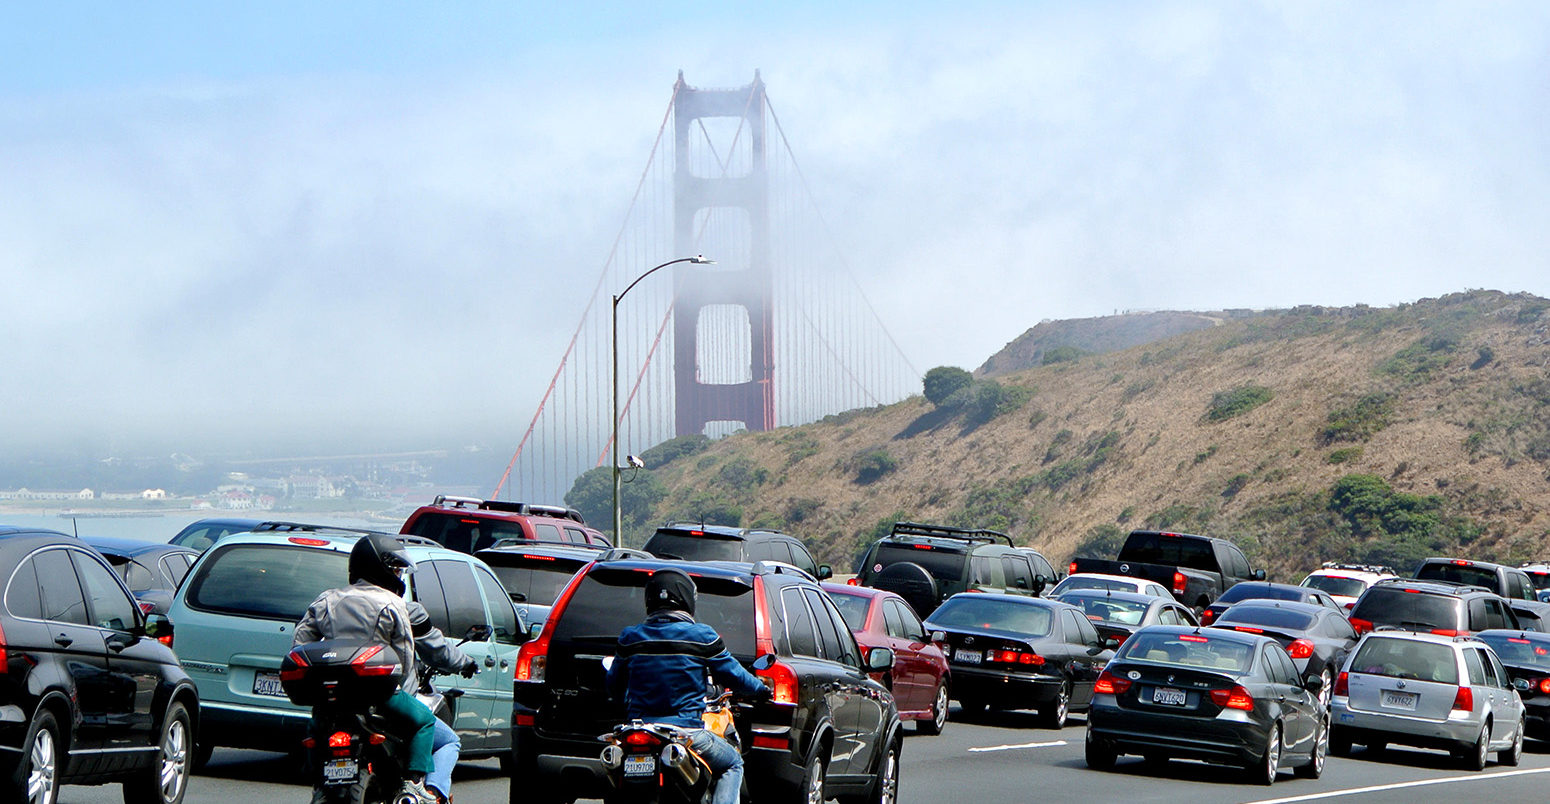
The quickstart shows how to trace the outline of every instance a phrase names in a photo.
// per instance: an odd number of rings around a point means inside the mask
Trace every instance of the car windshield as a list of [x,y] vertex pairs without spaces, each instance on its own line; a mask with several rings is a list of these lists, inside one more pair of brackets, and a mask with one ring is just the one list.
[[1495,569],[1455,564],[1450,561],[1425,564],[1416,573],[1416,579],[1439,580],[1481,586],[1487,589],[1496,590],[1500,584]]
[[1080,595],[1068,595],[1058,598],[1063,602],[1081,607],[1089,620],[1127,625],[1139,625],[1145,616],[1150,603]]
[[743,561],[742,540],[718,538],[713,536],[695,536],[669,531],[657,531],[644,546],[645,551],[657,557],[698,561]]
[[1490,645],[1504,664],[1525,668],[1532,668],[1540,670],[1550,670],[1550,640],[1543,637],[1531,637],[1527,635],[1513,635],[1486,633],[1478,635],[1478,638]]
[[1225,625],[1234,624],[1249,625],[1281,631],[1305,631],[1312,627],[1315,618],[1312,614],[1268,606],[1242,604],[1231,607],[1216,620],[1217,624]]
[[1550,571],[1538,570],[1525,570],[1530,578],[1532,583],[1536,589],[1543,590],[1550,589]]
[[1123,591],[1135,591],[1136,583],[1132,582],[1086,576],[1072,575],[1061,581],[1056,587],[1053,593],[1058,595],[1070,591],[1088,589]]
[[499,564],[492,560],[488,562],[514,602],[544,605],[552,605],[581,564],[577,561],[543,556],[528,556],[510,565]]
[[885,542],[880,545],[873,559],[873,565],[864,568],[873,575],[896,563],[909,562],[922,566],[937,582],[959,583],[963,579],[967,556],[963,551],[938,547],[923,549],[910,544],[894,544]]
[[[611,570],[598,566],[588,573],[570,599],[555,625],[554,640],[613,643],[624,628],[641,623],[645,616],[644,584],[652,571],[645,569]],[[695,619],[714,628],[735,657],[750,660],[754,659],[754,597],[750,586],[727,579],[709,579],[692,574],[697,586]]]
[[1447,645],[1413,639],[1377,638],[1370,637],[1361,645],[1349,666],[1353,672],[1451,684],[1459,683],[1453,648]]
[[1301,600],[1305,594],[1300,589],[1276,587],[1254,584],[1237,584],[1218,597],[1216,603],[1230,603],[1250,599]]
[[1050,634],[1053,617],[1051,608],[978,594],[967,594],[949,599],[930,616],[930,624],[932,628],[998,630],[1032,636],[1046,636]]
[[1239,640],[1219,636],[1199,634],[1158,633],[1145,629],[1124,642],[1117,660],[1126,659],[1227,672],[1234,675],[1249,673],[1253,659],[1253,645]]
[[1453,596],[1410,592],[1404,589],[1376,586],[1368,589],[1351,612],[1351,617],[1377,624],[1393,625],[1412,630],[1457,629],[1461,620],[1461,601]]
[[859,631],[864,628],[869,608],[870,599],[864,596],[839,593],[830,593],[830,597],[840,611],[848,627],[853,631]]
[[211,611],[294,622],[300,619],[317,596],[327,589],[346,586],[348,582],[348,553],[339,551],[269,545],[245,544],[222,548],[198,565],[197,572],[190,581],[186,599],[189,607]]
[[1307,577],[1302,583],[1303,586],[1322,590],[1332,595],[1351,597],[1359,597],[1366,588],[1366,584],[1361,580],[1354,578],[1330,575],[1315,575]]
[[494,518],[469,516],[467,512],[459,513],[427,512],[416,519],[409,533],[430,539],[450,549],[470,553],[493,545],[496,540],[505,537],[528,538],[519,522]]

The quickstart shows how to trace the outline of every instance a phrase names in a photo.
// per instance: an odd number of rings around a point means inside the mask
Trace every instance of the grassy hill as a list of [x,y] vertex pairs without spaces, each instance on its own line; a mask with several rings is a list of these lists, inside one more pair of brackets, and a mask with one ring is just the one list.
[[1231,538],[1275,577],[1288,579],[1326,559],[1362,559],[1404,564],[1429,554],[1460,554],[1514,562],[1550,554],[1550,300],[1474,290],[1393,308],[1299,308],[1236,318],[1120,351],[1079,356],[976,381],[937,408],[920,395],[894,405],[835,416],[811,425],[736,435],[713,443],[680,439],[658,448],[643,489],[655,489],[636,514],[643,524],[677,518],[781,527],[805,538],[822,558],[848,571],[859,548],[896,518],[1001,528],[1059,561],[1079,552],[1102,556],[1133,527],[1171,528]]

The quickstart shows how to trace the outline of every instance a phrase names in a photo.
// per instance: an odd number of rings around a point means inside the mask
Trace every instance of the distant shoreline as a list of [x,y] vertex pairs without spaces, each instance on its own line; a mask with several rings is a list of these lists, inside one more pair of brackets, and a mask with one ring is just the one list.
[[333,519],[348,518],[385,521],[390,519],[401,521],[403,517],[380,510],[310,510],[302,509],[280,510],[243,510],[180,508],[161,506],[150,508],[117,507],[85,508],[70,506],[23,504],[10,501],[0,504],[0,518],[9,515],[56,517],[63,519],[114,519],[170,517],[227,518],[246,518],[264,520],[287,520],[321,516]]

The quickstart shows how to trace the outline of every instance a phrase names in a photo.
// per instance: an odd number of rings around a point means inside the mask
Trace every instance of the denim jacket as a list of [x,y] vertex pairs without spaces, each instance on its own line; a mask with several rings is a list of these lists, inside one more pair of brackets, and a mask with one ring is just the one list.
[[607,673],[608,690],[615,699],[623,696],[629,718],[690,728],[703,728],[705,681],[707,669],[716,681],[740,695],[753,696],[763,689],[763,683],[730,655],[716,631],[679,610],[654,613],[640,624],[626,628],[620,633],[618,653]]

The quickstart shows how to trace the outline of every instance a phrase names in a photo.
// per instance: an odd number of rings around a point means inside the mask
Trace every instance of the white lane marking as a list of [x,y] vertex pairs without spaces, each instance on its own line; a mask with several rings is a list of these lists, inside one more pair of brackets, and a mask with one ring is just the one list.
[[1338,790],[1315,794],[1249,802],[1248,804],[1285,804],[1344,796],[1348,796],[1416,787],[1445,784],[1487,781],[1502,778],[1545,773],[1550,772],[1550,768],[1541,768],[1492,773],[1481,773],[1469,776],[1459,776]]
[[970,753],[986,752],[1064,746],[1067,745],[1067,741],[1061,740],[1059,741],[1043,742],[1001,745],[984,747],[972,747],[967,749]]

